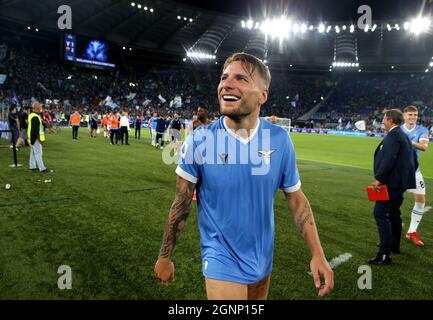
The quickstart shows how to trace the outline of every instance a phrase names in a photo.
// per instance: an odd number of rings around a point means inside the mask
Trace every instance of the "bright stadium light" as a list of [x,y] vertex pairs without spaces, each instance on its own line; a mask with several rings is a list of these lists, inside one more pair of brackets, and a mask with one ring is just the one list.
[[433,62],[430,62],[429,66],[432,67],[433,67]]
[[400,30],[400,28],[399,24],[395,24],[395,26],[394,26],[396,30]]
[[369,28],[369,25],[366,25],[364,29],[364,32],[368,32]]
[[293,31],[295,34],[298,33],[299,30],[299,26],[296,22],[293,26]]
[[191,58],[206,59],[211,60],[211,59],[215,60],[216,58],[216,56],[201,52],[193,52],[189,51],[188,53],[187,51],[187,56]]
[[131,6],[134,7],[135,7],[136,4],[133,2],[131,2]]
[[154,9],[152,8],[151,7],[149,11],[152,13],[154,12]]
[[121,48],[124,50],[126,50],[126,47],[124,46]]
[[191,18],[190,17],[189,22],[193,22],[193,19]]
[[353,33],[355,29],[355,27],[356,26],[352,25],[350,27],[350,33]]
[[405,22],[404,24],[404,28],[405,30],[409,30],[410,26],[410,22]]
[[319,33],[323,33],[325,30],[325,25],[322,23],[321,23],[318,28]]
[[267,62],[266,58],[265,60],[264,58],[263,63],[265,63],[266,65]]
[[177,16],[177,19],[180,20],[181,18],[181,16]]
[[39,29],[37,28],[34,29],[36,30],[34,31],[39,32]]
[[376,30],[377,26],[377,24],[374,24],[371,30],[373,32]]
[[146,6],[143,8],[146,12],[148,9],[148,7]]
[[186,58],[183,58],[182,61],[185,62],[186,60]]
[[361,72],[363,70],[359,69],[358,68],[358,72]]
[[426,69],[425,71],[426,73],[429,72],[429,69]]
[[309,30],[312,31],[314,30],[314,26],[312,25],[310,25]]
[[390,24],[387,24],[387,28],[389,32],[390,31],[392,30]]
[[184,17],[184,21],[187,21],[187,17]]
[[427,30],[430,25],[430,20],[427,18],[423,17],[420,17],[416,18],[411,21],[410,28],[411,32],[412,32],[417,35]]
[[242,28],[245,28],[246,26],[244,19],[243,21],[242,19],[241,24]]
[[141,3],[140,5],[139,3],[137,6],[138,9],[141,9],[142,7]]
[[31,27],[29,26],[26,28],[29,30],[31,30]]
[[256,22],[254,28],[254,29],[258,29],[260,27],[260,23],[258,22]]
[[254,23],[253,20],[249,19],[246,24],[246,26],[248,29],[252,29]]
[[338,25],[336,25],[335,28],[336,33],[339,33],[340,31],[340,29]]
[[343,25],[342,28],[344,30],[348,29],[347,28],[346,25]]
[[302,24],[301,27],[301,33],[305,33],[307,30],[307,25],[306,24]]
[[394,69],[395,67],[396,66],[391,66],[391,69]]
[[326,32],[327,33],[329,33],[332,27],[333,26],[328,26]]
[[270,36],[273,38],[278,38],[281,40],[288,37],[291,29],[291,25],[289,20],[285,17],[282,17],[278,19],[269,20],[268,18],[266,21],[262,22],[260,26],[260,30],[266,35]]

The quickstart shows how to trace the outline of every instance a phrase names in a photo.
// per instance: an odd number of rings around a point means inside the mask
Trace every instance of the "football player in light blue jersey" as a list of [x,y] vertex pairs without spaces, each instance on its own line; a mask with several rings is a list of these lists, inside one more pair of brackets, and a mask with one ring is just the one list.
[[[421,247],[424,246],[424,242],[419,237],[417,230],[425,211],[425,198],[426,190],[424,180],[419,166],[416,172],[416,189],[410,189],[406,191],[414,194],[415,202],[411,215],[411,221],[406,237],[410,240],[417,246]],[[414,106],[409,106],[404,109],[404,123],[401,127],[403,131],[409,138],[412,142],[412,144],[416,151],[418,157],[419,159],[420,151],[426,151],[429,143],[429,137],[428,130],[421,126],[417,125],[418,115],[418,109]]]
[[244,53],[235,53],[226,60],[218,89],[221,118],[210,125],[201,127],[188,137],[181,149],[179,164],[176,170],[177,176],[176,196],[169,213],[159,254],[155,267],[155,276],[165,285],[174,278],[173,250],[190,211],[193,191],[197,187],[198,203],[198,216],[201,239],[202,268],[205,279],[208,299],[267,299],[269,289],[274,247],[274,224],[273,201],[278,188],[286,194],[287,204],[302,235],[312,254],[310,266],[314,282],[320,296],[328,294],[334,287],[333,273],[322,249],[311,207],[301,188],[292,141],[286,131],[259,117],[260,108],[266,102],[271,77],[268,69],[257,57]]
[[151,142],[152,146],[156,146],[156,128],[158,119],[158,115],[155,111],[153,114],[152,112],[152,117],[149,119],[148,126],[150,128],[151,136]]

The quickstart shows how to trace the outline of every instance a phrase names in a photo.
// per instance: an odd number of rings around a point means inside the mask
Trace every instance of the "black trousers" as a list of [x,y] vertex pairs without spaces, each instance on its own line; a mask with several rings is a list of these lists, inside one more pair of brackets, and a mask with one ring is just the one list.
[[77,126],[73,125],[72,128],[72,137],[73,139],[77,139],[79,126]]
[[114,144],[113,139],[115,135],[115,143],[118,144],[119,136],[119,130],[117,129],[111,129],[110,132],[110,138],[111,144]]
[[161,142],[160,146],[162,147],[164,146],[163,133],[156,133],[156,143],[159,144],[159,140],[161,140]]
[[403,194],[406,189],[388,189],[390,201],[377,201],[374,208],[374,215],[380,238],[379,248],[380,254],[390,254],[390,249],[396,250],[400,248],[400,243],[402,228],[402,223],[400,207],[403,201]]
[[136,126],[135,129],[135,138],[136,138],[140,139],[141,133],[141,126]]
[[129,135],[128,128],[126,126],[122,126],[120,129],[120,135],[121,143],[124,144],[124,139],[125,139],[126,144],[130,144],[128,143],[129,139]]

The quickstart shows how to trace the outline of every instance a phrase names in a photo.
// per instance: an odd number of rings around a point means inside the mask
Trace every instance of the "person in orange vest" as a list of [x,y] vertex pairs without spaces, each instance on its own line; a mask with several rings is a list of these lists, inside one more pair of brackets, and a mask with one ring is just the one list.
[[72,139],[74,140],[78,140],[77,138],[78,134],[78,130],[80,126],[81,118],[81,116],[77,109],[76,109],[72,115],[71,115],[68,126],[72,126]]
[[110,144],[113,145],[114,143],[113,138],[115,135],[115,144],[118,145],[119,135],[119,117],[118,112],[115,112],[110,118],[110,128],[111,126],[110,133]]

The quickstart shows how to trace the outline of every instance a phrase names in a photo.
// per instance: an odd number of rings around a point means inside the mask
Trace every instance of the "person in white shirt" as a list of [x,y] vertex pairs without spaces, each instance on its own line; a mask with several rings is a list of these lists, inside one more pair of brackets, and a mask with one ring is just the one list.
[[125,139],[126,145],[129,145],[129,134],[130,128],[129,119],[127,115],[127,112],[123,111],[120,120],[120,128],[121,144],[123,145]]

